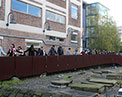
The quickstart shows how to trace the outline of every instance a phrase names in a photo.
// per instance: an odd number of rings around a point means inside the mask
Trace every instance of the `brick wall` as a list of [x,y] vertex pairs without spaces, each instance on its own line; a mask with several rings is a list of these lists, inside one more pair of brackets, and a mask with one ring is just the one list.
[[54,22],[50,21],[50,25],[52,29],[53,30],[62,32],[66,32],[66,25],[64,24]]
[[80,27],[81,23],[81,8],[82,7],[78,6],[78,18],[77,19],[73,19],[71,16],[71,4],[73,3],[70,3],[69,6],[69,25]]
[[0,8],[0,20],[4,20],[5,14],[5,0],[2,0],[1,6],[2,5]]
[[57,5],[61,7],[66,8],[66,1],[60,0],[47,0],[47,1]]
[[[27,14],[15,11],[11,11],[14,13],[16,22],[18,24],[30,25],[31,26],[42,28],[42,17],[38,17]],[[40,12],[41,16],[42,16],[42,15]],[[42,12],[42,11],[41,10],[41,12]]]

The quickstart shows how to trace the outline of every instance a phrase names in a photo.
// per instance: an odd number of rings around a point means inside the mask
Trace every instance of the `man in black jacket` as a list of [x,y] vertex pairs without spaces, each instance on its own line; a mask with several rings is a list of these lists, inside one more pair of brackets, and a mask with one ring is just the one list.
[[55,56],[57,53],[55,49],[55,45],[52,45],[52,46],[49,51],[48,54],[50,56]]
[[59,46],[57,51],[58,55],[64,55],[64,53],[61,43],[60,46]]
[[31,47],[27,49],[24,53],[28,52],[28,56],[36,56],[37,53],[39,53],[35,50],[34,45],[31,45]]

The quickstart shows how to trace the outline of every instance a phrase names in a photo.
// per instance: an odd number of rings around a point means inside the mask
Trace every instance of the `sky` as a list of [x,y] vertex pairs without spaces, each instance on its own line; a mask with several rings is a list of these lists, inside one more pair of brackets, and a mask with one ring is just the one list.
[[82,0],[88,3],[89,3],[99,2],[104,5],[110,9],[110,15],[113,17],[117,24],[117,26],[122,26],[122,0]]

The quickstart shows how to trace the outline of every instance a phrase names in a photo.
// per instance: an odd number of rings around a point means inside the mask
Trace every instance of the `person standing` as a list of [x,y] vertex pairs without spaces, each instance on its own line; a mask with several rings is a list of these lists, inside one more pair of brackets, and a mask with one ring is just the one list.
[[68,48],[67,53],[66,51],[66,55],[71,55],[71,48]]
[[14,44],[13,43],[10,47],[8,52],[7,55],[12,56],[16,56],[16,49]]
[[61,44],[58,48],[57,53],[59,55],[64,55],[64,52]]
[[17,51],[16,49],[17,55],[18,56],[24,56],[24,52],[21,46],[18,46]]
[[3,50],[1,46],[0,47],[0,56],[3,55],[7,55]]
[[31,45],[31,47],[27,49],[24,53],[28,52],[28,56],[36,56],[37,52],[34,47],[34,45]]
[[55,45],[52,45],[52,46],[49,51],[48,54],[50,56],[55,56],[57,53],[55,49]]
[[74,55],[79,55],[78,49],[75,49]]
[[46,52],[42,46],[38,51],[38,55],[41,56],[46,56],[47,55]]

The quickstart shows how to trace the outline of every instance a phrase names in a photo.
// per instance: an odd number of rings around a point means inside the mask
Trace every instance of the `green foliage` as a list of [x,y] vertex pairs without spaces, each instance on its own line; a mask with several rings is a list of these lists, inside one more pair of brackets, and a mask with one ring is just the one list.
[[64,78],[64,80],[68,81],[72,80],[69,78]]
[[93,24],[95,24],[94,27],[95,30],[90,32],[89,34],[88,32],[88,38],[89,48],[92,49],[104,50],[109,51],[113,51],[118,52],[120,49],[121,42],[120,37],[120,35],[117,29],[117,27],[115,21],[111,18],[113,17],[109,17],[107,14],[103,16],[97,15],[96,18],[96,23]]
[[4,86],[9,87],[10,85],[23,84],[25,82],[21,81],[17,81],[11,80],[13,81],[3,81],[1,84],[1,86]]

